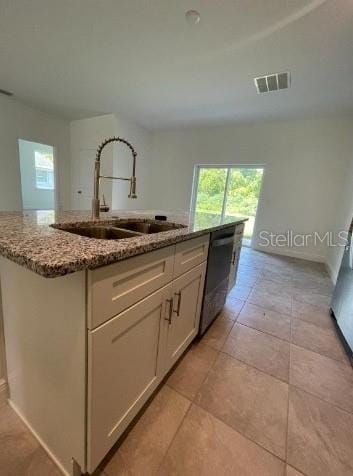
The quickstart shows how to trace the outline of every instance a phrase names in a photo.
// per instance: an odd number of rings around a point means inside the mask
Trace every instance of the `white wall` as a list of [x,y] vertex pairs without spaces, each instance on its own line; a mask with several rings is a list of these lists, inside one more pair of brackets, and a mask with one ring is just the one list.
[[[71,168],[72,190],[72,209],[89,209],[91,205],[91,199],[93,195],[93,174],[96,149],[104,139],[114,136],[119,136],[131,142],[137,152],[137,163],[136,167],[137,183],[137,192],[138,198],[134,200],[128,199],[129,183],[124,181],[101,180],[100,196],[104,195],[109,206],[113,209],[125,209],[148,208],[150,158],[151,136],[147,131],[131,122],[115,115],[111,114],[92,118],[74,121],[71,124],[71,151],[72,159]],[[130,177],[132,172],[132,156],[130,150],[123,144],[115,143],[107,145],[101,156],[101,174],[108,175]]]
[[[25,139],[54,146],[56,151],[57,169],[58,208],[68,209],[70,202],[70,176],[69,123],[29,107],[11,98],[0,96],[0,211],[21,211],[21,183],[18,138]],[[0,383],[4,375],[4,364],[1,360],[3,356],[1,309],[0,310]],[[0,385],[0,399],[2,390]]]
[[[151,155],[152,135],[144,129],[128,120],[123,119],[119,116],[115,116],[115,135],[127,139],[133,146],[137,153],[136,166],[137,188],[137,199],[128,199],[129,187],[129,182],[121,181],[113,181],[113,209],[148,209],[149,205],[151,189],[150,185],[151,179]],[[116,144],[114,148],[114,165],[113,170],[115,176],[131,177],[132,172],[132,156],[130,150],[122,144]]]
[[[150,174],[151,200],[152,207],[176,210],[189,210],[194,164],[257,164],[265,166],[265,170],[261,201],[259,205],[256,232],[267,230],[276,233],[283,233],[289,230],[299,233],[325,232],[332,229],[336,212],[336,200],[343,185],[347,161],[352,157],[353,143],[352,125],[353,121],[348,119],[323,119],[317,120],[294,121],[235,126],[196,128],[157,132],[153,136],[152,156],[153,160]],[[309,259],[325,261],[327,252],[326,245],[320,243],[315,246],[310,244],[304,248],[282,248],[275,251]],[[258,247],[258,237],[255,237],[255,246]]]
[[[79,210],[88,210],[91,206],[91,200],[93,196],[94,164],[96,151],[101,142],[108,137],[112,137],[114,133],[115,117],[111,114],[80,120],[72,121],[70,125],[71,168],[71,208]],[[113,171],[113,145],[108,145],[102,154],[101,165],[101,172],[105,175],[112,175]],[[111,181],[102,180],[100,193],[105,195],[106,201],[110,206],[112,198],[112,188]]]
[[0,210],[7,211],[21,210],[21,185],[18,140],[20,138],[46,144],[52,145],[56,150],[57,170],[58,208],[68,209],[70,202],[70,161],[69,138],[69,122],[65,121],[31,108],[11,98],[0,96]]

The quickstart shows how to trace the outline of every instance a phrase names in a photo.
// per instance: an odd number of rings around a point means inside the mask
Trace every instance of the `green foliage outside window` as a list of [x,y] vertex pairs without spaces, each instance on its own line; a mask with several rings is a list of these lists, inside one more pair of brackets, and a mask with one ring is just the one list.
[[[254,219],[255,215],[261,186],[263,170],[259,169],[234,168],[230,170],[230,173],[227,198],[226,202],[225,215],[230,216],[238,215],[250,217],[249,224],[246,235],[251,236]],[[219,223],[222,211],[227,175],[227,168],[200,168],[196,202],[196,220],[201,225],[211,219],[214,224]]]

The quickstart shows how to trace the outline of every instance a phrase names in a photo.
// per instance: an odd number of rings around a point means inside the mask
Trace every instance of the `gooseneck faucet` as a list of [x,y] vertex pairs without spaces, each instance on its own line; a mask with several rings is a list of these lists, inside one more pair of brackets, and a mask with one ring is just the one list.
[[[123,180],[130,181],[130,191],[128,197],[131,198],[137,198],[136,191],[136,160],[137,154],[135,150],[131,144],[126,140],[122,138],[118,137],[113,137],[105,140],[101,143],[97,150],[96,155],[94,173],[94,195],[92,201],[92,219],[99,219],[100,213],[100,203],[99,194],[100,178],[118,180]],[[123,142],[132,152],[133,160],[132,177],[117,177],[100,175],[100,171],[101,155],[104,147],[112,142]]]

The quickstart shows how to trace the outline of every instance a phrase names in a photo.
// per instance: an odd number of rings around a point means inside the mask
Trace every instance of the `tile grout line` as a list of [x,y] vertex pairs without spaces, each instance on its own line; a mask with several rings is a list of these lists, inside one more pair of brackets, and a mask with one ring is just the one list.
[[[224,339],[224,341],[221,347],[221,349],[213,347],[212,345],[206,342],[204,343],[203,344],[214,350],[219,353],[223,347],[232,330],[237,322],[241,312],[243,309],[246,303],[246,301],[237,299],[238,298],[233,298],[236,299],[242,303],[240,309],[237,314],[235,318],[235,319],[228,318],[232,323],[232,324]],[[199,342],[202,343],[202,341],[203,337],[202,336]],[[220,315],[213,321],[213,322],[217,322],[216,321]],[[211,329],[213,324],[214,323],[212,323],[209,329]],[[207,330],[205,334],[206,336],[207,332]]]
[[212,363],[206,373],[204,378],[192,400],[192,403],[195,403],[195,400],[201,388],[204,384],[214,366],[219,357],[220,351],[213,348],[212,348],[213,350],[217,352],[217,353]]
[[263,370],[253,365],[248,363],[243,360],[228,353],[223,350],[221,350],[220,353],[221,353],[228,357],[248,366],[269,377],[273,378],[282,383],[289,385],[289,381],[286,381]]
[[250,304],[250,305],[264,310],[270,312],[277,314],[282,315],[286,317],[292,318],[293,317],[292,314],[290,314],[283,312],[275,311],[277,310],[268,309],[265,307],[259,304],[254,304],[249,301],[248,304]]
[[290,383],[289,384],[290,387],[295,388],[303,392],[312,397],[316,398],[321,401],[332,406],[341,411],[348,414],[349,415],[353,416],[353,410],[352,412],[348,410],[343,408],[337,404],[323,398],[323,397],[313,393],[304,388],[294,384]]
[[[346,365],[341,361],[337,360],[320,353],[304,347],[298,345],[292,342],[292,318],[297,319],[297,317],[293,315],[293,304],[294,296],[291,296],[291,339],[289,343],[290,347],[289,362],[289,378],[288,382],[286,382],[250,364],[223,351],[223,346],[220,352],[253,368],[269,376],[274,378],[283,383],[287,383],[288,387],[288,406],[287,429],[287,440],[288,440],[289,422],[289,403],[290,387],[298,388],[300,390],[336,408],[349,414],[349,415],[353,415],[353,413],[341,407],[340,406],[310,392],[301,388],[300,386],[294,385],[290,383],[291,359],[291,349],[292,345],[294,345],[305,350],[316,353],[333,361]],[[245,302],[252,304],[249,300],[251,292]],[[272,336],[284,342],[289,342],[274,336]],[[286,459],[287,457],[287,447],[288,441],[286,443]],[[320,309],[322,308],[319,306],[311,305]],[[234,326],[236,323],[241,324],[240,322],[236,321]],[[253,304],[259,307],[263,307],[259,305]],[[265,332],[258,330],[260,332],[266,334]],[[302,302],[302,301],[296,299],[297,301]],[[303,302],[304,304],[311,304]],[[349,368],[349,365],[346,366]],[[262,308],[266,310],[266,308]],[[286,315],[286,313],[282,313]],[[287,464],[287,458],[286,461]]]
[[210,372],[219,356],[220,352],[220,350],[214,348],[206,343],[202,344],[216,352],[216,355],[214,359],[201,382],[197,391],[192,399],[191,400],[189,396],[184,395],[180,390],[174,389],[171,385],[167,383],[167,380],[165,383],[168,387],[175,391],[182,396],[187,399],[193,404],[197,395],[207,378]]
[[240,430],[233,427],[227,422],[218,416],[215,415],[210,411],[204,407],[200,404],[193,401],[193,405],[197,406],[208,414],[213,418],[214,418],[226,426],[231,430],[237,433],[247,440],[248,441],[254,444],[258,447],[265,451],[269,454],[285,464],[286,464],[286,459],[283,459],[263,446],[259,443],[252,439],[241,431]]
[[163,386],[167,386],[170,390],[172,390],[185,399],[187,399],[191,404],[192,402],[192,401],[189,397],[184,394],[178,389],[176,389],[173,387],[166,381]]
[[[187,400],[191,403],[190,404],[175,432],[158,466],[155,473],[157,475],[174,441],[178,433],[186,418],[189,413],[191,408],[192,408],[193,402],[189,399]],[[179,393],[181,395],[178,391],[177,393]]]
[[[167,383],[167,380],[165,383],[168,387],[176,391],[185,398],[186,398],[192,403],[194,403],[196,397],[199,391],[203,385],[207,378],[216,361],[218,358],[221,351],[220,349],[216,349],[206,342],[202,344],[202,339],[198,342],[216,352],[216,355],[213,361],[202,380],[200,385],[195,395],[192,399],[192,400],[187,396],[183,394],[180,390],[174,389],[171,385]],[[235,325],[242,309],[244,306],[245,302],[243,302],[242,306],[235,319],[235,320],[230,319],[233,323],[225,339],[225,341],[228,337],[231,331]],[[222,348],[224,346],[224,342],[223,344]]]
[[[239,357],[236,357],[228,352],[224,351],[223,349],[225,344],[224,344],[219,352],[224,354],[249,366],[259,371],[280,381],[289,384],[289,380],[287,381],[280,378],[259,368],[254,365],[247,362]],[[338,363],[348,368],[349,370],[350,366],[348,364],[346,365],[341,361],[336,360],[319,353],[290,342],[265,333],[261,331],[257,331],[264,333],[262,334],[268,335],[277,339],[285,343],[289,344],[289,351],[291,354],[291,346],[294,345],[299,348],[307,351],[312,352],[321,356],[329,359],[336,363]],[[235,322],[233,328],[237,323]],[[238,323],[238,324],[242,325],[243,324]]]
[[[288,341],[263,330],[258,329],[254,327],[248,325],[242,322],[239,322],[237,317],[237,323],[245,326],[267,335],[274,337],[285,342],[288,342],[309,351],[314,352],[324,357],[330,358],[332,360],[343,364],[349,367],[350,363],[343,360],[340,360],[324,354],[315,350],[310,349],[297,344],[292,341],[292,334],[290,341]],[[245,302],[247,303],[263,309],[269,312],[275,312],[287,316],[292,319],[298,319],[303,322],[314,325],[319,328],[325,330],[323,327],[311,322],[309,322],[293,315],[293,300],[298,300],[291,296],[291,315],[284,313],[272,310],[255,303],[250,302],[249,300],[251,292]],[[309,304],[304,302],[303,304]],[[329,331],[331,329],[326,329]],[[316,307],[321,307],[317,306],[313,306]],[[243,306],[241,310],[243,310]],[[240,312],[238,316],[239,318]],[[303,301],[298,301],[301,302]]]
[[273,337],[286,343],[290,343],[290,340],[287,340],[270,333],[270,332],[259,329],[241,321],[238,321],[238,319],[235,323],[256,331],[260,332],[268,336]]
[[288,464],[286,461],[286,465],[289,466],[301,474],[301,475],[306,476],[312,476],[307,473],[304,473],[303,471],[296,467],[291,464]]
[[298,316],[292,315],[291,317],[296,320],[299,320],[308,324],[310,324],[314,326],[319,328],[320,329],[325,330],[323,331],[333,332],[334,328],[332,329],[324,327],[320,325],[315,322],[310,321]]
[[[221,350],[217,352],[217,355],[209,369],[197,392],[192,401],[187,413],[189,412],[193,404],[194,405],[200,408],[212,417],[219,421],[229,428],[230,430],[234,431],[240,435],[247,440],[254,444],[274,457],[285,464],[286,464],[286,459],[283,459],[263,446],[246,435],[237,429],[236,429],[231,426],[226,422],[205,408],[199,403],[195,401],[197,396],[205,382],[220,356],[220,354],[229,355]],[[279,379],[275,379],[285,384],[289,387],[288,383],[283,381]],[[277,378],[264,372],[260,371],[262,373],[273,378]],[[249,366],[256,369],[254,370],[260,370],[253,367]],[[233,359],[235,357],[229,356]],[[235,320],[233,327],[236,323]],[[173,439],[176,437],[176,433]],[[165,457],[167,453],[166,453],[163,458]],[[186,418],[186,414],[184,418]],[[289,394],[289,388],[288,389]]]
[[[290,325],[291,329],[290,340],[286,340],[282,338],[261,329],[259,329],[243,322],[236,320],[234,324],[238,324],[249,328],[279,340],[296,346],[308,351],[313,352],[320,355],[320,356],[328,358],[336,362],[340,363],[349,367],[351,367],[350,362],[342,359],[342,360],[332,357],[317,351],[296,343],[292,341],[292,319],[299,319],[303,322],[308,322],[295,317],[285,314],[291,320]],[[262,309],[269,311],[271,311],[263,307]],[[261,307],[260,305],[256,307]],[[322,328],[318,326],[314,326],[317,327]],[[227,337],[230,335],[228,333]],[[337,342],[341,345],[339,341]],[[342,348],[344,351],[343,347]]]
[[349,361],[335,359],[335,358],[321,353],[316,350],[309,349],[308,347],[303,347],[302,345],[298,344],[295,342],[290,342],[291,345],[295,345],[295,346],[312,353],[320,355],[322,357],[326,357],[324,358],[329,359],[336,363],[338,363],[344,366],[345,367],[347,367],[352,370],[352,377],[353,375],[353,369]]
[[[289,391],[294,388],[299,390],[309,396],[312,397],[316,398],[322,402],[332,406],[337,409],[346,413],[353,416],[353,413],[352,413],[347,410],[343,409],[335,404],[326,400],[321,397],[311,393],[298,386],[294,385],[290,383],[289,386]],[[311,476],[307,473],[303,472],[303,470],[298,468],[291,463],[288,463],[288,460],[286,460],[286,464],[292,467],[298,471],[304,475],[302,476]],[[289,423],[288,425],[288,433],[289,431]]]
[[334,362],[341,364],[349,368],[352,368],[349,361],[345,362],[347,361],[340,360],[327,355],[323,354],[322,353],[303,346],[294,342],[290,342],[291,345],[294,345],[302,349],[307,351],[312,352],[321,356],[329,359],[333,361]]
[[[292,342],[292,319],[301,319],[293,315],[293,300],[316,307],[319,309],[322,309],[322,307],[301,301],[293,296],[295,295],[291,295],[291,315],[284,313],[278,313],[286,315],[291,318],[291,324],[290,322],[291,330],[291,335],[289,343],[290,345],[290,361],[291,359],[291,346],[294,345],[308,351],[313,352],[327,358],[331,359],[332,361],[340,363],[349,367],[349,364],[345,362],[328,356],[314,350],[303,347]],[[221,352],[254,368],[278,380],[289,384],[290,378],[288,382],[278,378],[273,375],[266,372],[244,361],[229,354],[223,350],[224,344],[221,351]],[[257,329],[242,323],[238,321],[240,313],[235,323],[236,324],[244,325],[257,331],[283,341],[284,342],[289,342],[278,337],[268,333],[262,330]],[[272,311],[261,306],[257,304],[252,304],[249,300],[251,293],[251,291],[245,302],[251,304],[269,311]],[[313,325],[322,329],[323,328],[313,323]],[[302,319],[300,321],[308,322]],[[228,340],[229,335],[228,333],[227,338]],[[243,306],[241,311],[243,310],[244,306]],[[273,312],[278,312],[277,310]],[[233,325],[232,329],[235,327]],[[330,401],[326,403],[331,403]],[[337,406],[337,408],[342,408]]]

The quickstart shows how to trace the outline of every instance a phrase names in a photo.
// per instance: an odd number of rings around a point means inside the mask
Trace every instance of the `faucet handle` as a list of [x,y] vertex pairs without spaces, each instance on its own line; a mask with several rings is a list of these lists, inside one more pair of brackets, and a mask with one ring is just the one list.
[[106,203],[105,196],[103,193],[103,204],[101,204],[99,208],[100,208],[100,212],[108,212],[110,209],[108,205]]

